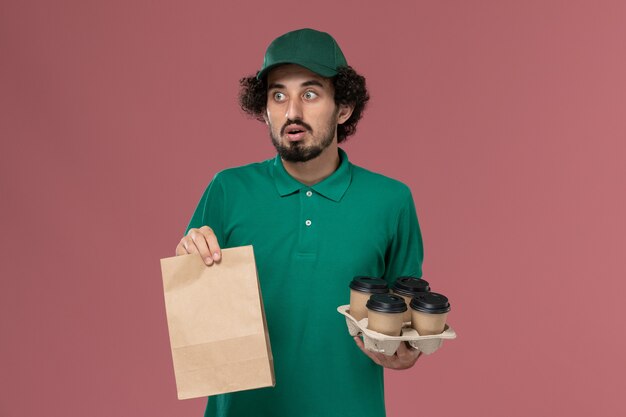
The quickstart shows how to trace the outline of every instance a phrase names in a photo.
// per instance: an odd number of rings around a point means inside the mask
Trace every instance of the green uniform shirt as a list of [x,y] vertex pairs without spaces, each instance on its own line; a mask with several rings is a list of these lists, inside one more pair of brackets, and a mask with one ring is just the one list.
[[402,183],[351,164],[345,152],[340,149],[341,162],[336,172],[317,184],[308,187],[287,174],[279,156],[263,162],[225,170],[216,175],[203,195],[187,229],[209,225],[214,231],[222,248],[253,244],[274,359],[276,386],[210,397],[205,416],[282,417],[384,416],[383,369],[362,353],[348,333],[345,318],[336,311],[337,307],[349,303],[349,284],[353,277],[361,275],[385,278],[391,285],[398,276],[420,277],[423,254],[422,239],[410,190]]

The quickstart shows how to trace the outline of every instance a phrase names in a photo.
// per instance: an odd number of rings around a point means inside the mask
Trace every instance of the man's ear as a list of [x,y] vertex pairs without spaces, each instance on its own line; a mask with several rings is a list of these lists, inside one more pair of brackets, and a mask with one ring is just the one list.
[[263,118],[267,126],[268,125],[269,127],[269,121],[267,113],[267,110],[264,110],[263,113]]
[[348,104],[340,104],[339,106],[338,119],[337,124],[342,124],[346,122],[350,117],[352,114],[354,109],[354,105]]

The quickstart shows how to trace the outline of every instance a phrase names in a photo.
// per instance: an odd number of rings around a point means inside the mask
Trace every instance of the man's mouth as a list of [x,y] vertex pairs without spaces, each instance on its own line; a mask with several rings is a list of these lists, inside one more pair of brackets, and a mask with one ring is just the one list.
[[304,137],[308,130],[304,127],[299,125],[292,125],[285,126],[284,133],[288,140],[292,142],[300,141]]

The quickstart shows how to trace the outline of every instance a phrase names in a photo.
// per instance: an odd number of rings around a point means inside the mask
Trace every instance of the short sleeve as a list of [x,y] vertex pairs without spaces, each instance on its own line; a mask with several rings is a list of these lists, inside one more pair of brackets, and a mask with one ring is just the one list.
[[224,209],[224,189],[219,172],[213,179],[204,192],[194,212],[185,232],[185,236],[191,228],[198,228],[207,225],[213,230],[217,237],[220,248],[224,243]]
[[410,276],[418,278],[422,278],[422,266],[424,254],[422,237],[419,225],[415,207],[411,192],[407,189],[406,197],[398,213],[397,223],[394,236],[392,238],[385,257],[386,265],[384,279],[391,284],[400,276]]

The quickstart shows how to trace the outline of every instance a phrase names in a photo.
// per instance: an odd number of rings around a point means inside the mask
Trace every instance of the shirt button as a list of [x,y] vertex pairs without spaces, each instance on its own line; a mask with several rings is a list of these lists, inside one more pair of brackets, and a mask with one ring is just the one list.
[[310,190],[306,192],[306,196],[309,197],[311,197],[313,193],[312,194],[312,190],[311,192]]
[[306,220],[305,222],[306,226],[311,226],[312,223],[311,220]]

